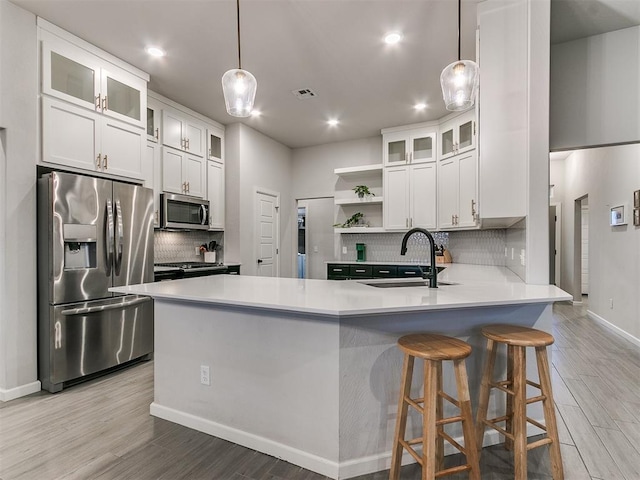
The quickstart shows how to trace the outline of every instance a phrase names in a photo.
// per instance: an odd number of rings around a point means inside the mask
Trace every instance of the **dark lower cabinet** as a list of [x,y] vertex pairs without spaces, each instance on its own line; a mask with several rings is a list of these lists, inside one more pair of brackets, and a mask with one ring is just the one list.
[[239,275],[240,273],[240,265],[235,265],[231,266],[228,266],[227,269],[227,273],[231,275]]
[[[327,266],[327,280],[334,280],[367,279],[380,278],[400,278],[423,277],[430,272],[430,266],[406,265],[381,265],[359,264],[355,263],[351,264],[343,264],[345,263],[335,264],[329,263]],[[439,272],[445,267],[437,266]]]

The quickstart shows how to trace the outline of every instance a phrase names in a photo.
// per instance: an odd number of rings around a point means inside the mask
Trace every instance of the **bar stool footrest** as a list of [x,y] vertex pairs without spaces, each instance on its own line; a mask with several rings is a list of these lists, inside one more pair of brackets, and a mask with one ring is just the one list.
[[467,471],[471,469],[471,466],[467,464],[468,465],[464,465],[453,467],[443,470],[436,472],[435,477],[437,478],[462,472]]
[[542,446],[553,443],[552,439],[547,437],[543,439],[527,444],[527,450],[530,450]]

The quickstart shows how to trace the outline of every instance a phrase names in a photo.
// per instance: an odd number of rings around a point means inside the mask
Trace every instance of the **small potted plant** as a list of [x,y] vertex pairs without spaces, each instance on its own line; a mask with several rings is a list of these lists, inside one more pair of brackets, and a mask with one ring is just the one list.
[[354,190],[354,191],[360,199],[363,199],[366,195],[367,197],[371,196],[375,196],[375,194],[370,191],[367,185],[358,185],[352,189]]
[[348,228],[358,226],[366,226],[361,223],[362,220],[364,216],[361,212],[358,212],[354,214],[348,219],[343,223],[341,225],[340,223],[334,224],[334,227],[344,228]]

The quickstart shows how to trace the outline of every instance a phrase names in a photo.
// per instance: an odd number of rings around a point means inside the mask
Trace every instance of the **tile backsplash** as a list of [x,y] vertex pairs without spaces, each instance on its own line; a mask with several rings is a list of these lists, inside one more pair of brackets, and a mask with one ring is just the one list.
[[[486,265],[505,266],[506,230],[502,229],[484,230],[445,232],[433,232],[434,240],[438,245],[442,245],[449,250],[452,256],[453,262],[480,265]],[[340,259],[346,261],[355,260],[356,255],[355,248],[356,243],[364,243],[366,247],[366,261],[387,262],[424,262],[429,259],[429,244],[425,235],[415,234],[409,240],[407,253],[404,257],[399,254],[404,233],[398,233],[358,234],[341,234],[342,247],[347,247],[347,254],[341,253]]]
[[195,248],[203,244],[207,244],[211,241],[216,241],[219,246],[217,249],[217,262],[223,262],[223,247],[224,235],[222,232],[190,231],[172,231],[154,230],[154,263],[180,262],[193,261],[204,261],[203,254],[196,255]]

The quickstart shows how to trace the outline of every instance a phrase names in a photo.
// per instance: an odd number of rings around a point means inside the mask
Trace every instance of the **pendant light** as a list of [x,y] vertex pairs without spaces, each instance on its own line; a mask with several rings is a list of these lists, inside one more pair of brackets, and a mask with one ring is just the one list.
[[246,117],[250,116],[252,111],[257,87],[257,82],[255,77],[249,72],[242,69],[241,58],[240,35],[240,15],[239,0],[237,0],[237,28],[238,50],[238,68],[229,70],[223,75],[222,80],[223,93],[225,100],[226,109],[229,115],[236,117]]
[[478,67],[475,62],[468,60],[461,60],[460,31],[461,33],[461,0],[458,0],[458,60],[448,65],[442,72],[440,78],[443,96],[447,110],[454,111],[460,111],[468,109],[474,105],[478,82]]

